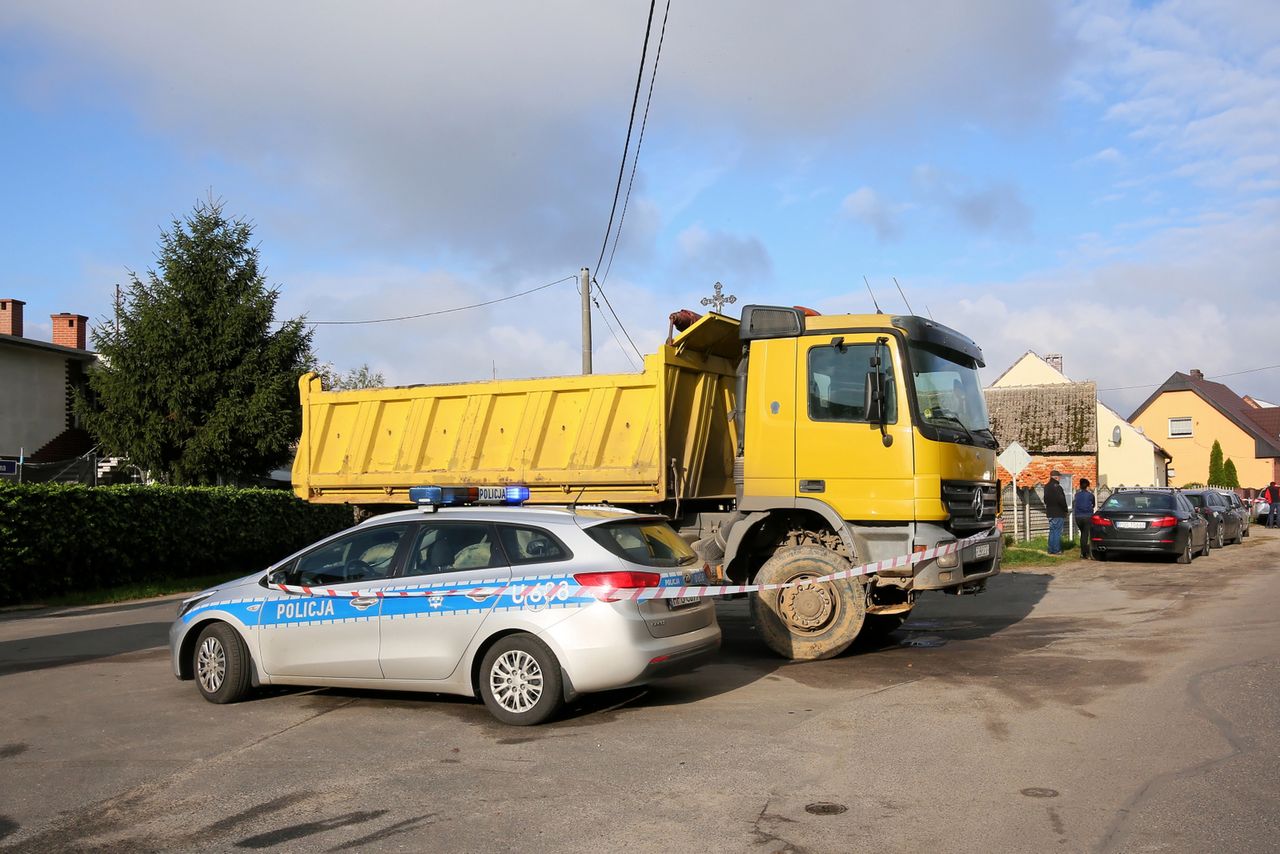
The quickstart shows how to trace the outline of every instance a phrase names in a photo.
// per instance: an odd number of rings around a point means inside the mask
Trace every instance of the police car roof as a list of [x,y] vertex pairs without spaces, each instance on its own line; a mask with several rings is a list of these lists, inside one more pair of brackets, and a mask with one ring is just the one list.
[[439,507],[432,513],[418,508],[376,515],[360,523],[361,527],[398,521],[409,521],[441,517],[466,521],[505,521],[544,525],[577,524],[582,527],[589,527],[613,520],[632,518],[664,518],[660,516],[645,516],[628,509],[605,505],[579,505],[575,507],[555,505],[523,506],[475,505],[459,507]]

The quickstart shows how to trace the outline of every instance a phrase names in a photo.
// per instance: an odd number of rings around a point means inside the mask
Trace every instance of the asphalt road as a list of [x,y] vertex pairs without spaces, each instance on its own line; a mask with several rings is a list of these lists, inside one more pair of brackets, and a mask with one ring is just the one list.
[[237,706],[215,707],[170,675],[164,642],[175,601],[0,615],[0,850],[63,851],[233,850],[818,852],[1025,851],[1225,852],[1275,850],[1280,824],[1280,533],[1255,528],[1253,538],[1184,567],[1159,562],[1089,563],[1005,573],[979,598],[928,597],[887,646],[798,666],[773,659],[753,637],[743,601],[721,605],[726,647],[718,663],[649,688],[586,698],[562,721],[535,729],[503,728],[473,701],[376,692],[277,690]]

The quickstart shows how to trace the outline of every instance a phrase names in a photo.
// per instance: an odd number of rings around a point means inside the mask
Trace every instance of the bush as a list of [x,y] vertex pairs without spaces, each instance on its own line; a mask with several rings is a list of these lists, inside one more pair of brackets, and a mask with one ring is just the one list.
[[225,487],[118,486],[89,488],[81,485],[0,483],[0,604],[28,601],[50,595],[130,583],[225,573],[228,579],[263,568],[313,541],[351,525],[352,509],[339,505],[311,505],[284,491]]

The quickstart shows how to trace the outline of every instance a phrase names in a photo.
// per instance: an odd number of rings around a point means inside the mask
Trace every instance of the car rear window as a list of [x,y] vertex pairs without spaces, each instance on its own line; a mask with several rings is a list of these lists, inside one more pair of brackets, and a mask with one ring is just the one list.
[[671,567],[694,563],[699,559],[690,547],[667,523],[659,521],[627,521],[623,520],[591,527],[586,531],[594,540],[616,555],[631,562],[651,567]]
[[1118,493],[1108,498],[1101,509],[1108,510],[1133,511],[1169,511],[1174,509],[1173,495],[1169,493]]

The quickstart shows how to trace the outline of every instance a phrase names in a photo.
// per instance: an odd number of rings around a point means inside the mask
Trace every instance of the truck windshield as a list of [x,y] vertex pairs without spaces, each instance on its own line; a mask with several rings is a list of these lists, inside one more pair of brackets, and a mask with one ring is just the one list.
[[976,365],[959,354],[923,343],[911,343],[910,354],[914,391],[922,419],[930,425],[958,431],[964,434],[980,434],[984,444],[991,438],[988,414]]

